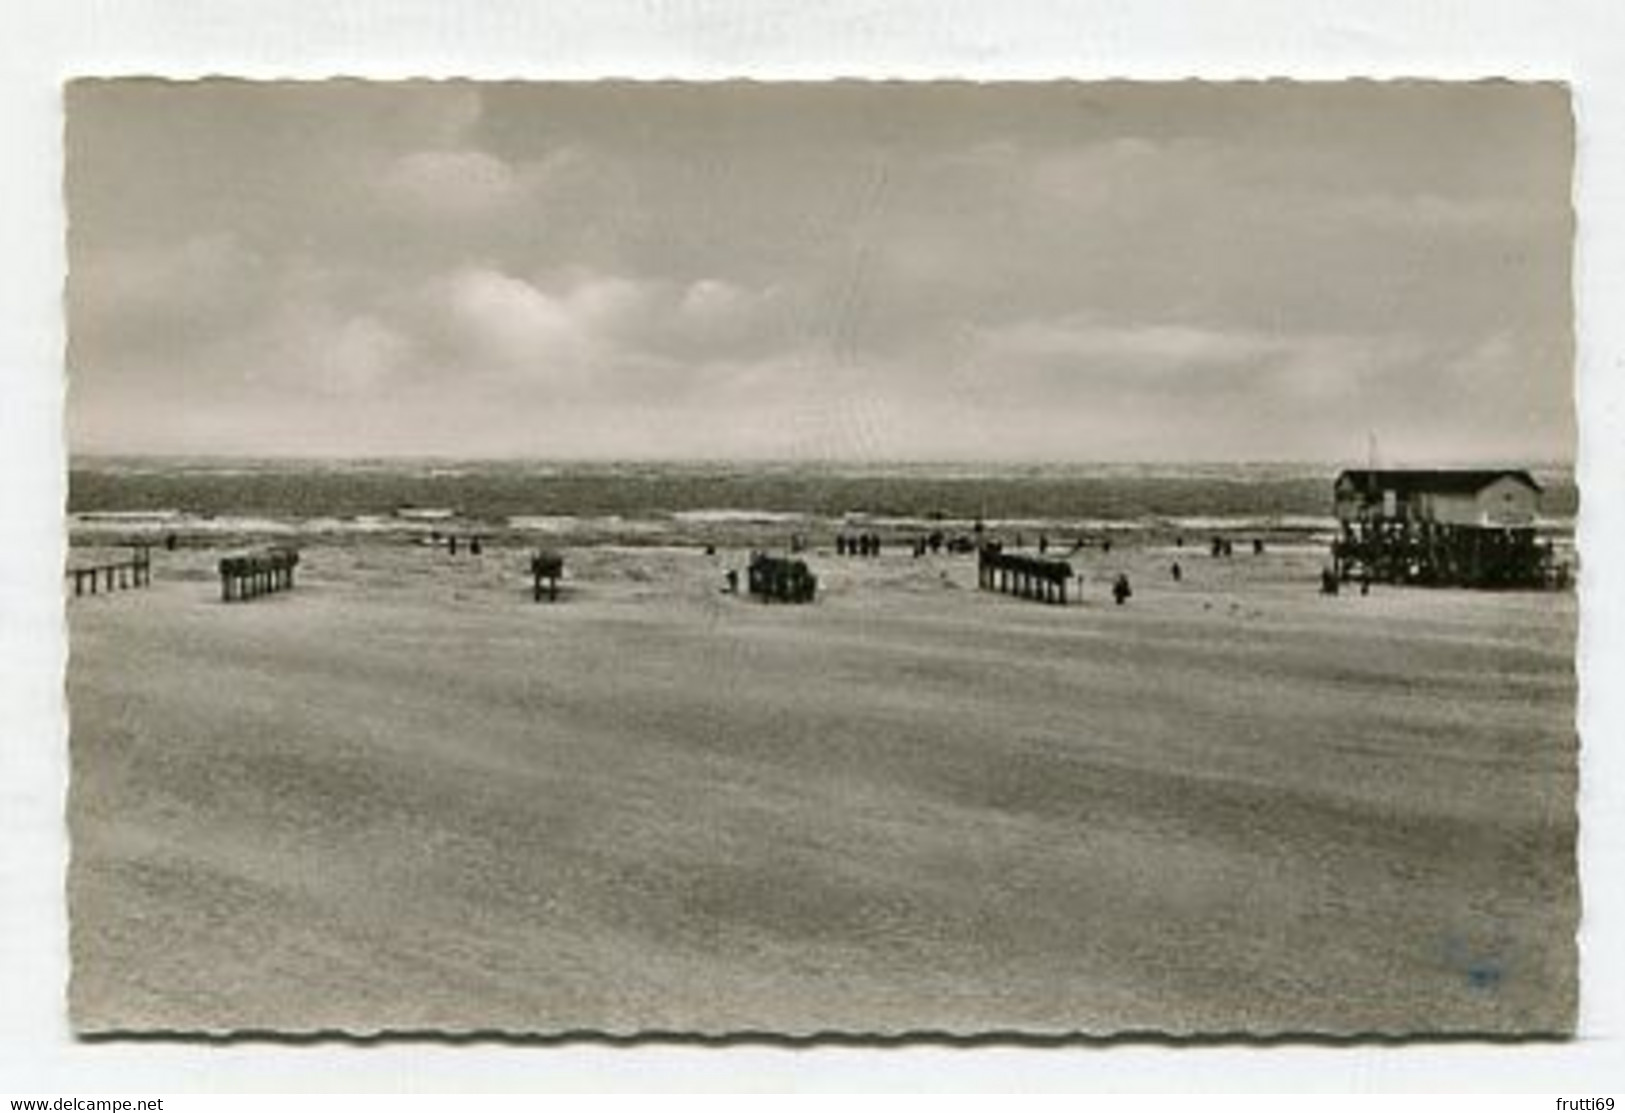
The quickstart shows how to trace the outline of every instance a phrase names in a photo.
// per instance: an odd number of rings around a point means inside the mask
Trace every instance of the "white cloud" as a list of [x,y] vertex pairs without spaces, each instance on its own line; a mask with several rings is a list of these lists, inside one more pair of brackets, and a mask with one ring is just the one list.
[[[1566,149],[1550,127],[1485,101],[1420,118],[1357,90],[1068,88],[991,91],[872,91],[874,112],[834,90],[775,118],[772,92],[729,91],[729,113],[697,112],[678,88],[572,90],[352,83],[292,88],[249,106],[237,89],[109,90],[94,122],[78,104],[70,298],[76,407],[93,407],[114,429],[149,398],[154,413],[185,407],[203,425],[260,429],[258,445],[295,451],[339,411],[390,415],[380,444],[494,428],[574,421],[577,450],[627,445],[618,430],[633,427],[673,452],[842,451],[971,454],[1229,453],[1333,443],[1345,427],[1457,424],[1463,444],[1488,429],[1503,443],[1570,444],[1567,231]],[[181,129],[171,107],[196,97],[215,106]],[[151,446],[185,449],[190,443],[153,417]],[[1339,129],[1320,125],[1327,99],[1341,104]],[[1423,109],[1437,94],[1418,88],[1403,99]]]
[[506,162],[480,151],[464,150],[415,151],[398,159],[386,170],[379,188],[387,203],[409,214],[454,217],[482,216],[502,210],[516,202],[522,194],[521,183]]
[[556,371],[575,369],[587,353],[591,338],[584,321],[573,312],[568,300],[551,296],[524,280],[495,270],[470,267],[457,272],[443,282],[443,294],[459,339],[476,360],[509,368],[544,368]]
[[681,311],[699,324],[711,324],[729,320],[748,308],[753,299],[748,293],[738,286],[716,279],[707,278],[693,281],[681,295]]
[[[428,283],[428,312],[446,321],[444,358],[473,372],[587,397],[616,398],[629,394],[672,397],[703,388],[717,378],[717,370],[768,346],[757,341],[772,293],[752,291],[724,280],[707,278],[686,283],[577,270],[521,276],[490,266],[466,266]],[[433,322],[418,322],[416,326],[434,328]]]
[[583,184],[571,176],[580,165],[579,152],[563,146],[538,159],[510,162],[484,150],[468,147],[418,149],[389,159],[379,171],[375,187],[376,196],[389,211],[408,220],[421,222],[425,230],[432,233],[437,222],[449,220],[463,224],[484,220],[526,221],[549,217],[549,204],[561,191],[579,192]]

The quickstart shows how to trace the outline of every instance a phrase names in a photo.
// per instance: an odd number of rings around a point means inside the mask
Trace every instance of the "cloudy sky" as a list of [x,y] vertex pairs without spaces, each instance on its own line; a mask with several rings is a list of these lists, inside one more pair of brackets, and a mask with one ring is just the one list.
[[970,460],[1363,460],[1372,433],[1387,463],[1570,459],[1573,449],[1569,178],[1572,136],[1566,95],[1555,86],[1326,84],[744,85],[77,82],[68,93],[70,446],[77,452]]

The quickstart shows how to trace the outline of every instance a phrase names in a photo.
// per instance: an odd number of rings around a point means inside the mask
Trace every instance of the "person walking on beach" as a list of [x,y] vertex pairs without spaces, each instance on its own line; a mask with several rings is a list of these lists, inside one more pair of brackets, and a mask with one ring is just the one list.
[[1114,582],[1112,591],[1116,605],[1123,606],[1132,595],[1132,590],[1126,573],[1120,573]]
[[1174,582],[1179,583],[1182,579],[1182,569],[1179,561],[1174,561],[1171,567],[1171,576]]

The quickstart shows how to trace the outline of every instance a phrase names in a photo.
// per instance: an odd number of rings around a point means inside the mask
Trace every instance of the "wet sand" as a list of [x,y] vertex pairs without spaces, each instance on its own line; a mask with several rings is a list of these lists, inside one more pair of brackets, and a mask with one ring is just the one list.
[[[532,604],[518,549],[473,558],[386,542],[306,548],[295,592],[222,606],[209,552],[156,553],[152,589],[70,601],[72,1017],[80,1031],[159,1029],[782,1032],[1554,1033],[1573,1028],[1576,988],[1574,596],[1393,589],[1319,597],[1320,552],[1085,551],[1084,603],[1061,609],[976,591],[972,557],[810,558],[825,590],[813,607],[765,606],[717,590],[741,554],[653,548],[573,551],[560,603]],[[1112,606],[1110,576],[1130,573],[1135,598]]]

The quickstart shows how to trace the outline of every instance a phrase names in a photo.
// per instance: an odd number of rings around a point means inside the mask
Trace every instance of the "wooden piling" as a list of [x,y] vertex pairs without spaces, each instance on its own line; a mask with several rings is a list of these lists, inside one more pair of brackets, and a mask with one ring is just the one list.
[[150,557],[145,546],[138,546],[130,559],[70,568],[64,574],[72,579],[74,596],[93,595],[150,586]]
[[1066,582],[1075,574],[1067,562],[1022,554],[1004,553],[998,545],[989,543],[978,550],[978,586],[984,590],[994,590],[1020,598],[1047,603],[1065,605],[1067,601]]
[[300,557],[296,550],[277,547],[257,553],[228,557],[221,560],[218,567],[221,580],[221,597],[223,602],[239,602],[290,589],[294,586],[294,570]]

